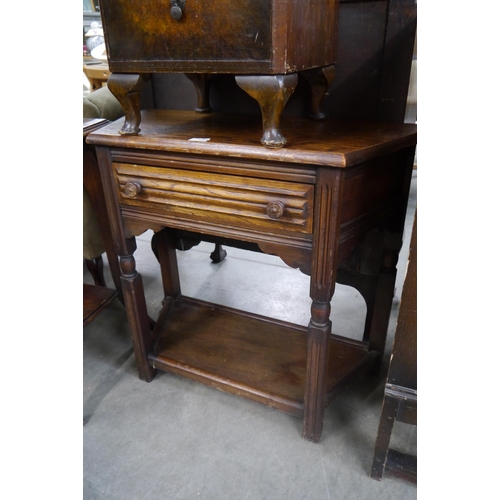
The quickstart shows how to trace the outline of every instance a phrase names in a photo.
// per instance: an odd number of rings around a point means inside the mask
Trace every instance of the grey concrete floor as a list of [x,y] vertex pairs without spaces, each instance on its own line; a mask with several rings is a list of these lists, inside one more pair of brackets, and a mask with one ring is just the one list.
[[[407,217],[405,239],[399,262],[396,290],[382,372],[379,377],[365,377],[352,385],[326,409],[323,435],[317,445],[301,438],[301,420],[276,410],[205,386],[177,376],[162,372],[149,384],[138,379],[123,305],[116,300],[83,330],[83,455],[83,499],[158,500],[166,499],[249,500],[271,499],[408,500],[417,499],[417,486],[386,475],[381,482],[368,478],[381,410],[385,379],[396,323],[416,202],[417,177],[414,171]],[[296,270],[289,268],[276,257],[227,248],[228,256],[221,264],[213,264],[208,257],[214,245],[203,243],[187,252],[178,252],[182,290],[184,294],[300,324],[307,325],[310,315],[309,278]],[[366,310],[363,299],[356,290],[338,284],[332,303],[333,332],[360,339]],[[158,264],[150,249],[151,232],[138,237],[137,268],[143,277],[150,316],[155,317],[161,306],[162,290]],[[416,455],[417,437],[416,428],[396,422],[390,447]],[[93,283],[84,266],[84,283]],[[112,283],[107,266],[105,272],[108,283]]]

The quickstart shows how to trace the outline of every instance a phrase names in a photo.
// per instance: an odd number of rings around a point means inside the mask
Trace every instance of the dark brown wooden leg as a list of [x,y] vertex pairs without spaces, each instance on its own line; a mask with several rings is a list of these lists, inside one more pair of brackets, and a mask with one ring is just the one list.
[[186,73],[185,76],[192,81],[195,87],[197,94],[198,104],[194,111],[201,113],[207,113],[211,112],[211,108],[209,98],[210,86],[214,75],[208,74]]
[[93,279],[96,286],[106,287],[103,271],[103,259],[101,255],[91,260],[89,259],[85,259],[86,266],[91,274]]
[[398,408],[398,399],[385,395],[383,405],[376,442],[370,477],[377,480],[381,480],[383,475],[387,459],[392,431]]
[[349,259],[343,262],[339,267],[337,271],[337,283],[353,287],[358,291],[364,299],[366,304],[367,310],[364,329],[363,341],[368,343],[370,335],[372,320],[375,309],[375,300],[378,278],[382,264],[384,252],[384,237],[382,232],[376,230],[367,234],[362,244],[358,247],[354,249]]
[[330,308],[330,302],[334,294],[337,265],[337,248],[340,223],[340,213],[338,201],[342,199],[342,182],[343,172],[325,169],[320,169],[317,176],[317,194],[315,198],[315,222],[310,295],[312,299],[311,318],[308,328],[308,334],[306,376],[304,404],[303,438],[318,443],[322,432],[325,406],[325,383],[328,364],[329,341],[331,333]]
[[140,102],[141,92],[144,85],[150,78],[151,74],[133,74],[111,73],[108,82],[108,88],[122,105],[125,116],[125,122],[122,128],[119,132],[124,135],[137,135],[140,130],[139,126],[141,121],[140,106]]
[[227,253],[224,249],[221,244],[216,243],[213,251],[210,255],[211,260],[215,263],[219,263],[223,261],[227,255]]
[[166,228],[154,234],[152,241],[153,250],[160,264],[164,293],[164,297],[171,297],[175,299],[181,292],[175,244],[175,236],[173,230]]
[[330,310],[330,303],[322,303],[314,300],[311,309],[312,316],[308,328],[307,364],[306,367],[306,385],[304,407],[303,437],[309,441],[318,442],[322,433],[324,416],[325,402],[325,385],[328,357],[329,340],[331,332],[331,321],[329,320]]
[[[154,339],[150,327],[141,274],[136,272],[135,263],[133,252],[129,255],[120,255],[120,264],[122,273],[121,280],[127,315],[131,331],[131,335],[139,378],[149,382],[156,376],[156,370],[149,366],[148,359],[148,353],[152,351],[154,346]],[[129,247],[135,251],[135,238],[129,240]]]
[[272,148],[276,148],[283,147],[286,143],[286,139],[282,134],[280,130],[280,123],[282,112],[289,98],[293,93],[296,87],[298,80],[298,75],[296,73],[285,75],[244,75],[236,76],[236,80],[237,84],[259,103],[262,112],[263,132],[261,143],[267,147]]
[[335,66],[333,65],[321,68],[317,68],[305,71],[301,73],[309,83],[311,90],[311,108],[309,117],[314,120],[322,120],[327,118],[327,116],[321,109],[321,103],[329,88],[335,76]]
[[396,267],[401,246],[401,236],[393,233],[384,232],[384,251],[381,268],[377,278],[373,301],[373,310],[371,318],[371,322],[368,327],[369,343],[369,349],[379,352],[382,358],[384,352],[388,328],[394,295],[397,270]]

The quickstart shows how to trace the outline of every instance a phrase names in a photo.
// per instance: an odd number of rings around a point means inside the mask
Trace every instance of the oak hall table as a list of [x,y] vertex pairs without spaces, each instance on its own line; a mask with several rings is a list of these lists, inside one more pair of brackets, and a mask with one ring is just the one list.
[[[140,379],[152,381],[158,369],[168,371],[277,408],[303,419],[303,438],[317,442],[321,435],[325,408],[352,378],[377,367],[383,354],[410,185],[416,139],[415,125],[288,119],[284,125],[290,144],[284,149],[267,149],[260,144],[260,118],[216,114],[200,115],[192,111],[143,111],[142,134],[132,136],[120,134],[123,118],[91,134],[86,140],[96,148],[115,247],[120,257],[122,286]],[[179,232],[197,234],[235,244],[241,243],[281,257],[286,264],[310,276],[311,318],[308,328],[192,299],[181,294],[175,247]],[[149,229],[154,230],[166,299],[153,329],[150,325],[141,277],[134,262],[135,237]],[[355,285],[367,302],[367,319],[362,341],[355,341],[331,333],[330,304],[337,281]]]

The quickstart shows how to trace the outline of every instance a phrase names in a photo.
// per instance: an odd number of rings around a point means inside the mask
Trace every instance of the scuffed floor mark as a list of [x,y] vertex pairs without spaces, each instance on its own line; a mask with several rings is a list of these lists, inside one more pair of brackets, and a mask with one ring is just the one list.
[[331,500],[331,498],[329,490],[327,477],[324,463],[323,456],[321,450],[321,448],[318,448],[319,452],[321,465],[325,482],[326,489],[327,495],[327,499],[330,500]]

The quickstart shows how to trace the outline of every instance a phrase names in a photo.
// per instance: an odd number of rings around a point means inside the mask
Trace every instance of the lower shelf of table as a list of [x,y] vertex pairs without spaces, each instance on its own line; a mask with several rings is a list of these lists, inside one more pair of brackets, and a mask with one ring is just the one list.
[[[297,416],[303,416],[307,351],[307,328],[185,297],[179,297],[165,308],[159,319],[156,331],[158,336],[154,350],[149,356],[149,364],[157,369],[174,373],[203,383],[212,387],[257,401]],[[377,355],[368,351],[363,344],[332,335],[329,350],[329,366],[326,391],[326,404],[356,376],[365,372],[375,363]]]

